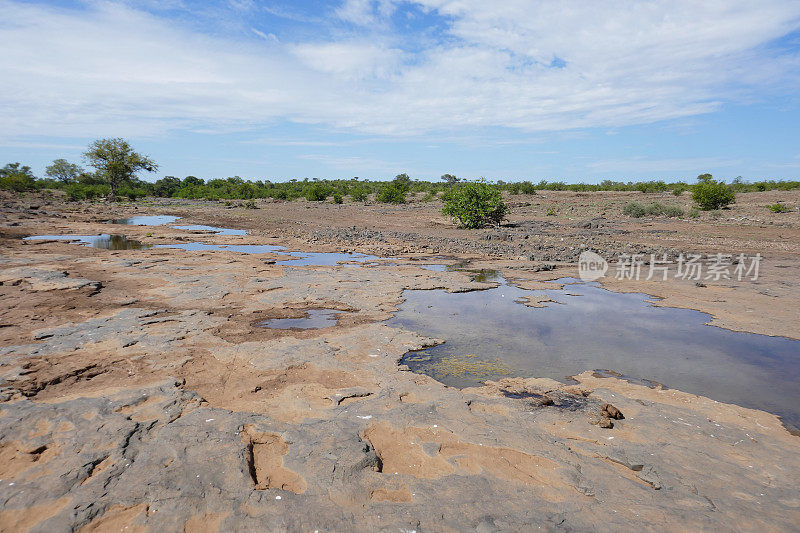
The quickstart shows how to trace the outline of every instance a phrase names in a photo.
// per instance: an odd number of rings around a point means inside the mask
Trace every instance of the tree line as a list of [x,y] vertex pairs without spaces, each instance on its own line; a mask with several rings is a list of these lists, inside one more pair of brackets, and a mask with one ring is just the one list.
[[[465,182],[452,174],[443,174],[439,180],[413,179],[406,174],[399,174],[391,181],[373,181],[356,178],[340,179],[293,179],[281,182],[266,180],[249,180],[238,176],[207,179],[190,176],[182,178],[169,175],[152,182],[141,179],[141,173],[157,171],[158,165],[150,158],[137,152],[123,138],[94,140],[83,154],[83,161],[89,169],[64,159],[56,159],[45,170],[45,177],[40,178],[34,175],[30,168],[19,163],[9,163],[0,169],[0,189],[20,192],[45,189],[62,189],[69,200],[89,200],[102,197],[114,200],[122,197],[132,199],[148,196],[214,200],[247,200],[265,198],[290,201],[301,198],[311,201],[332,201],[340,204],[346,200],[360,202],[372,198],[379,202],[404,203],[411,192],[425,201],[440,199]],[[652,180],[644,181],[620,181],[606,180],[598,184],[568,183],[561,181],[497,181],[491,184],[495,189],[513,194],[534,194],[538,191],[569,191],[580,192],[613,191],[670,192],[677,195],[700,188],[707,188],[711,175],[701,174],[695,184],[679,181]],[[738,178],[726,187],[734,193],[742,192],[799,189],[800,181],[766,180],[751,182]]]

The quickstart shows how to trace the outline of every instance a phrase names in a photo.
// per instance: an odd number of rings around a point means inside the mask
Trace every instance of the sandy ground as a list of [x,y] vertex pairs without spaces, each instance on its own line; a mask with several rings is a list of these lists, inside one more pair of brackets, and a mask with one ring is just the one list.
[[[543,379],[510,379],[458,391],[397,365],[403,353],[438,341],[382,324],[402,302],[402,290],[443,288],[455,292],[484,287],[461,272],[433,272],[416,266],[421,259],[471,260],[473,266],[496,268],[520,287],[533,287],[545,280],[577,275],[576,256],[588,247],[613,260],[623,253],[759,253],[764,256],[758,281],[708,280],[639,281],[602,279],[611,290],[644,292],[663,298],[658,305],[692,308],[712,314],[715,326],[800,339],[800,221],[798,192],[746,193],[731,209],[686,220],[630,219],[620,213],[629,200],[689,204],[690,198],[623,193],[551,193],[512,197],[508,225],[474,231],[455,229],[432,202],[401,206],[260,202],[255,210],[209,202],[154,200],[131,205],[65,204],[50,198],[3,199],[0,221],[0,529],[5,531],[146,530],[158,531],[303,530],[621,530],[795,530],[800,520],[798,438],[787,431],[776,416],[673,390],[647,387],[584,372],[573,386]],[[149,244],[199,241],[218,244],[278,244],[305,251],[355,251],[390,257],[360,268],[340,266],[291,267],[273,263],[281,255],[163,249],[110,251],[51,241],[22,241],[28,235],[120,233]],[[136,214],[179,214],[183,222],[248,229],[248,236],[221,236],[166,227],[110,226],[105,220]],[[296,317],[317,306],[345,311],[333,327],[302,331],[269,330],[255,325],[264,318]],[[765,208],[780,200],[796,210],[776,215]]]

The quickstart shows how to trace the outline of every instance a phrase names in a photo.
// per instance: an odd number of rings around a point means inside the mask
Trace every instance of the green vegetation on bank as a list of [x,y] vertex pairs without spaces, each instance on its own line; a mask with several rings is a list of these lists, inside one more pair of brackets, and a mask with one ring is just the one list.
[[[423,193],[430,201],[449,190],[450,185],[436,181],[414,180],[404,184],[382,181],[370,181],[357,178],[328,180],[314,179],[293,179],[283,182],[273,182],[269,180],[246,180],[238,176],[205,180],[190,175],[182,179],[172,176],[168,176],[149,183],[136,177],[118,188],[118,196],[135,197],[149,196],[215,200],[272,198],[279,200],[294,200],[301,198],[317,201],[332,200],[337,193],[350,201],[364,201],[374,197],[377,202],[402,203],[407,200],[409,193]],[[94,198],[108,194],[110,185],[95,172],[80,171],[74,179],[67,180],[35,177],[30,168],[19,163],[9,163],[0,169],[0,189],[20,192],[47,189],[67,190],[74,199]],[[661,181],[631,182],[615,182],[605,181],[599,184],[551,182],[511,182],[497,181],[496,186],[512,195],[523,194],[534,194],[538,191],[562,191],[585,192],[616,191],[669,192],[679,196],[686,191],[693,191],[700,184],[668,183]],[[766,181],[732,183],[726,186],[736,193],[800,189],[800,181],[764,180]]]
[[[59,158],[46,168],[46,177],[36,177],[28,166],[10,162],[0,169],[0,189],[17,192],[51,189],[62,189],[69,200],[89,200],[102,197],[135,199],[146,196],[215,200],[248,200],[266,198],[289,201],[304,198],[309,201],[358,202],[373,200],[386,203],[401,204],[413,197],[426,201],[443,200],[466,183],[454,175],[445,173],[440,179],[413,179],[406,174],[399,174],[391,181],[372,181],[358,179],[293,179],[281,182],[245,179],[239,176],[206,179],[190,176],[182,178],[167,176],[150,183],[138,177],[140,171],[155,171],[158,165],[149,158],[138,153],[123,139],[99,139],[91,144],[84,154],[84,161],[93,171],[86,170],[75,163]],[[765,180],[746,182],[739,177],[730,184],[716,181],[708,174],[702,174],[695,185],[680,181],[657,180],[628,182],[606,180],[598,184],[568,184],[562,181],[498,181],[492,184],[493,190],[506,192],[511,195],[535,194],[539,191],[570,191],[577,192],[622,191],[682,195],[688,191],[697,205],[704,209],[717,209],[733,201],[736,193],[760,191],[800,189],[800,181]],[[666,216],[678,216],[662,212]]]

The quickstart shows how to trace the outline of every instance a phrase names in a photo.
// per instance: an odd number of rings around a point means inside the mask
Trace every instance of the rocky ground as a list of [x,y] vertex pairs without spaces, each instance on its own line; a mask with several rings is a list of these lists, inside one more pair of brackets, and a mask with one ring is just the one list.
[[[799,338],[800,213],[772,214],[763,207],[778,200],[797,206],[800,193],[743,194],[732,210],[688,220],[628,219],[620,214],[627,200],[652,200],[649,195],[552,193],[514,197],[508,226],[470,232],[453,228],[432,202],[397,206],[260,202],[255,210],[204,202],[154,200],[133,205],[67,204],[49,197],[4,198],[0,219],[0,531],[143,531],[608,530],[796,530],[800,519],[798,439],[775,416],[674,390],[648,387],[586,372],[569,385],[545,379],[508,379],[469,389],[452,389],[397,364],[404,352],[439,342],[383,324],[402,302],[404,289],[470,290],[489,287],[460,272],[435,272],[418,267],[420,260],[469,261],[475,267],[494,267],[522,288],[576,273],[574,259],[587,247],[611,257],[624,252],[690,251],[763,254],[766,258],[759,281],[603,281],[612,290],[646,292],[665,298],[658,304],[698,309],[714,315],[713,324],[733,329]],[[148,244],[197,241],[219,244],[278,244],[309,251],[357,251],[387,257],[363,266],[285,266],[275,262],[281,255],[155,248],[117,251],[96,249],[58,241],[23,241],[21,237],[39,234],[93,234],[120,233]],[[248,236],[223,236],[159,226],[110,226],[103,221],[131,214],[174,214],[189,222],[247,229]],[[294,317],[318,307],[342,310],[335,326],[314,330],[273,330],[256,325],[265,318]]]

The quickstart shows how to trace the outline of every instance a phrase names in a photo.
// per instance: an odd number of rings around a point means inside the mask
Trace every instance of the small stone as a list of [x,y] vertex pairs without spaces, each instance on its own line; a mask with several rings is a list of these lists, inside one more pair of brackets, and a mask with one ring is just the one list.
[[617,408],[610,404],[606,402],[601,409],[603,413],[607,413],[607,417],[619,420],[624,419],[623,414]]

